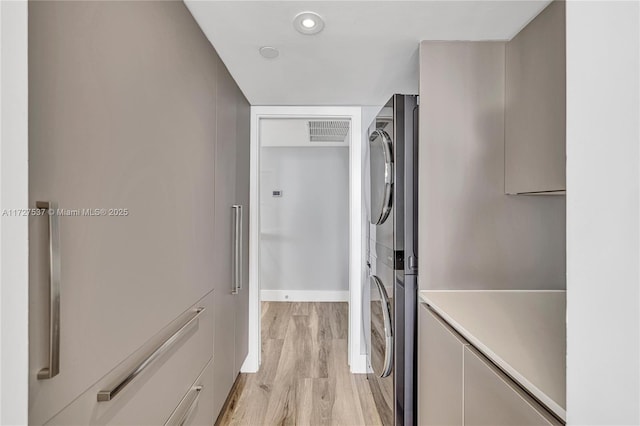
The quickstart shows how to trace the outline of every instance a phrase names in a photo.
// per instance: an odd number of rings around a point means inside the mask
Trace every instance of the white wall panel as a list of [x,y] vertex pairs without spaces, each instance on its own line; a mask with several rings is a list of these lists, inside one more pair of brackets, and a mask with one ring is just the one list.
[[567,2],[567,325],[567,412],[569,425],[640,425],[640,184],[640,122],[640,7],[638,2],[572,2]]
[[[0,336],[2,342],[0,346],[0,424],[27,424],[28,387],[28,218],[24,216],[1,216],[0,223]],[[28,25],[26,1],[1,1],[0,6],[0,104],[0,209],[23,209],[28,207],[28,119],[27,115],[28,89],[28,57],[27,47]]]

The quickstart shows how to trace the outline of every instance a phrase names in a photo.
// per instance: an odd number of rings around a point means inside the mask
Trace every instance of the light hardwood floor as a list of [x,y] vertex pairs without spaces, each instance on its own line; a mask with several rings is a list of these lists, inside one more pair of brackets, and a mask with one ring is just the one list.
[[218,420],[217,425],[345,425],[352,426],[381,424],[367,380],[366,375],[350,375],[347,359],[348,305],[343,303],[262,302],[262,363],[259,373],[241,375]]

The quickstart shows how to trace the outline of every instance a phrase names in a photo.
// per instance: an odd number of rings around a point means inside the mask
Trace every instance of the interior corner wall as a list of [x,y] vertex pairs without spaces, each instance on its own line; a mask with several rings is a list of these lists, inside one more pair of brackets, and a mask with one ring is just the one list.
[[[315,300],[348,300],[349,276],[349,147],[262,147],[261,151],[260,178],[260,226],[261,234],[260,253],[261,292],[264,300],[304,300],[310,297]],[[282,191],[282,196],[274,197],[273,191]]]
[[640,425],[640,117],[640,5],[636,2],[570,2],[566,4],[567,37],[567,425]]
[[504,116],[505,94],[505,42],[421,42],[420,57],[419,206],[419,289],[564,289],[566,285],[565,274],[565,198],[561,196],[509,196],[504,194]]

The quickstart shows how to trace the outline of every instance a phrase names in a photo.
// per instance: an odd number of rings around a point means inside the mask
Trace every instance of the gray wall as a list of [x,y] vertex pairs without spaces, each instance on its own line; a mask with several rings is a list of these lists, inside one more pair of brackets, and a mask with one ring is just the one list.
[[[262,147],[261,152],[260,176],[261,232],[260,256],[261,290],[272,290],[349,291],[349,147]],[[283,190],[283,197],[272,197],[272,190]]]
[[504,150],[505,46],[504,42],[422,42],[420,49],[420,132],[419,277],[420,289],[565,289],[565,199],[561,196],[504,196]]

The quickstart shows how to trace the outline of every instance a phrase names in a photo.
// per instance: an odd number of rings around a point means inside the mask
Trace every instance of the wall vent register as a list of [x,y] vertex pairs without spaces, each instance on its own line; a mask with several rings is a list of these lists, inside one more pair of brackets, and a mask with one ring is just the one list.
[[309,138],[310,142],[345,142],[349,134],[350,124],[350,120],[313,120],[308,122],[309,134]]

